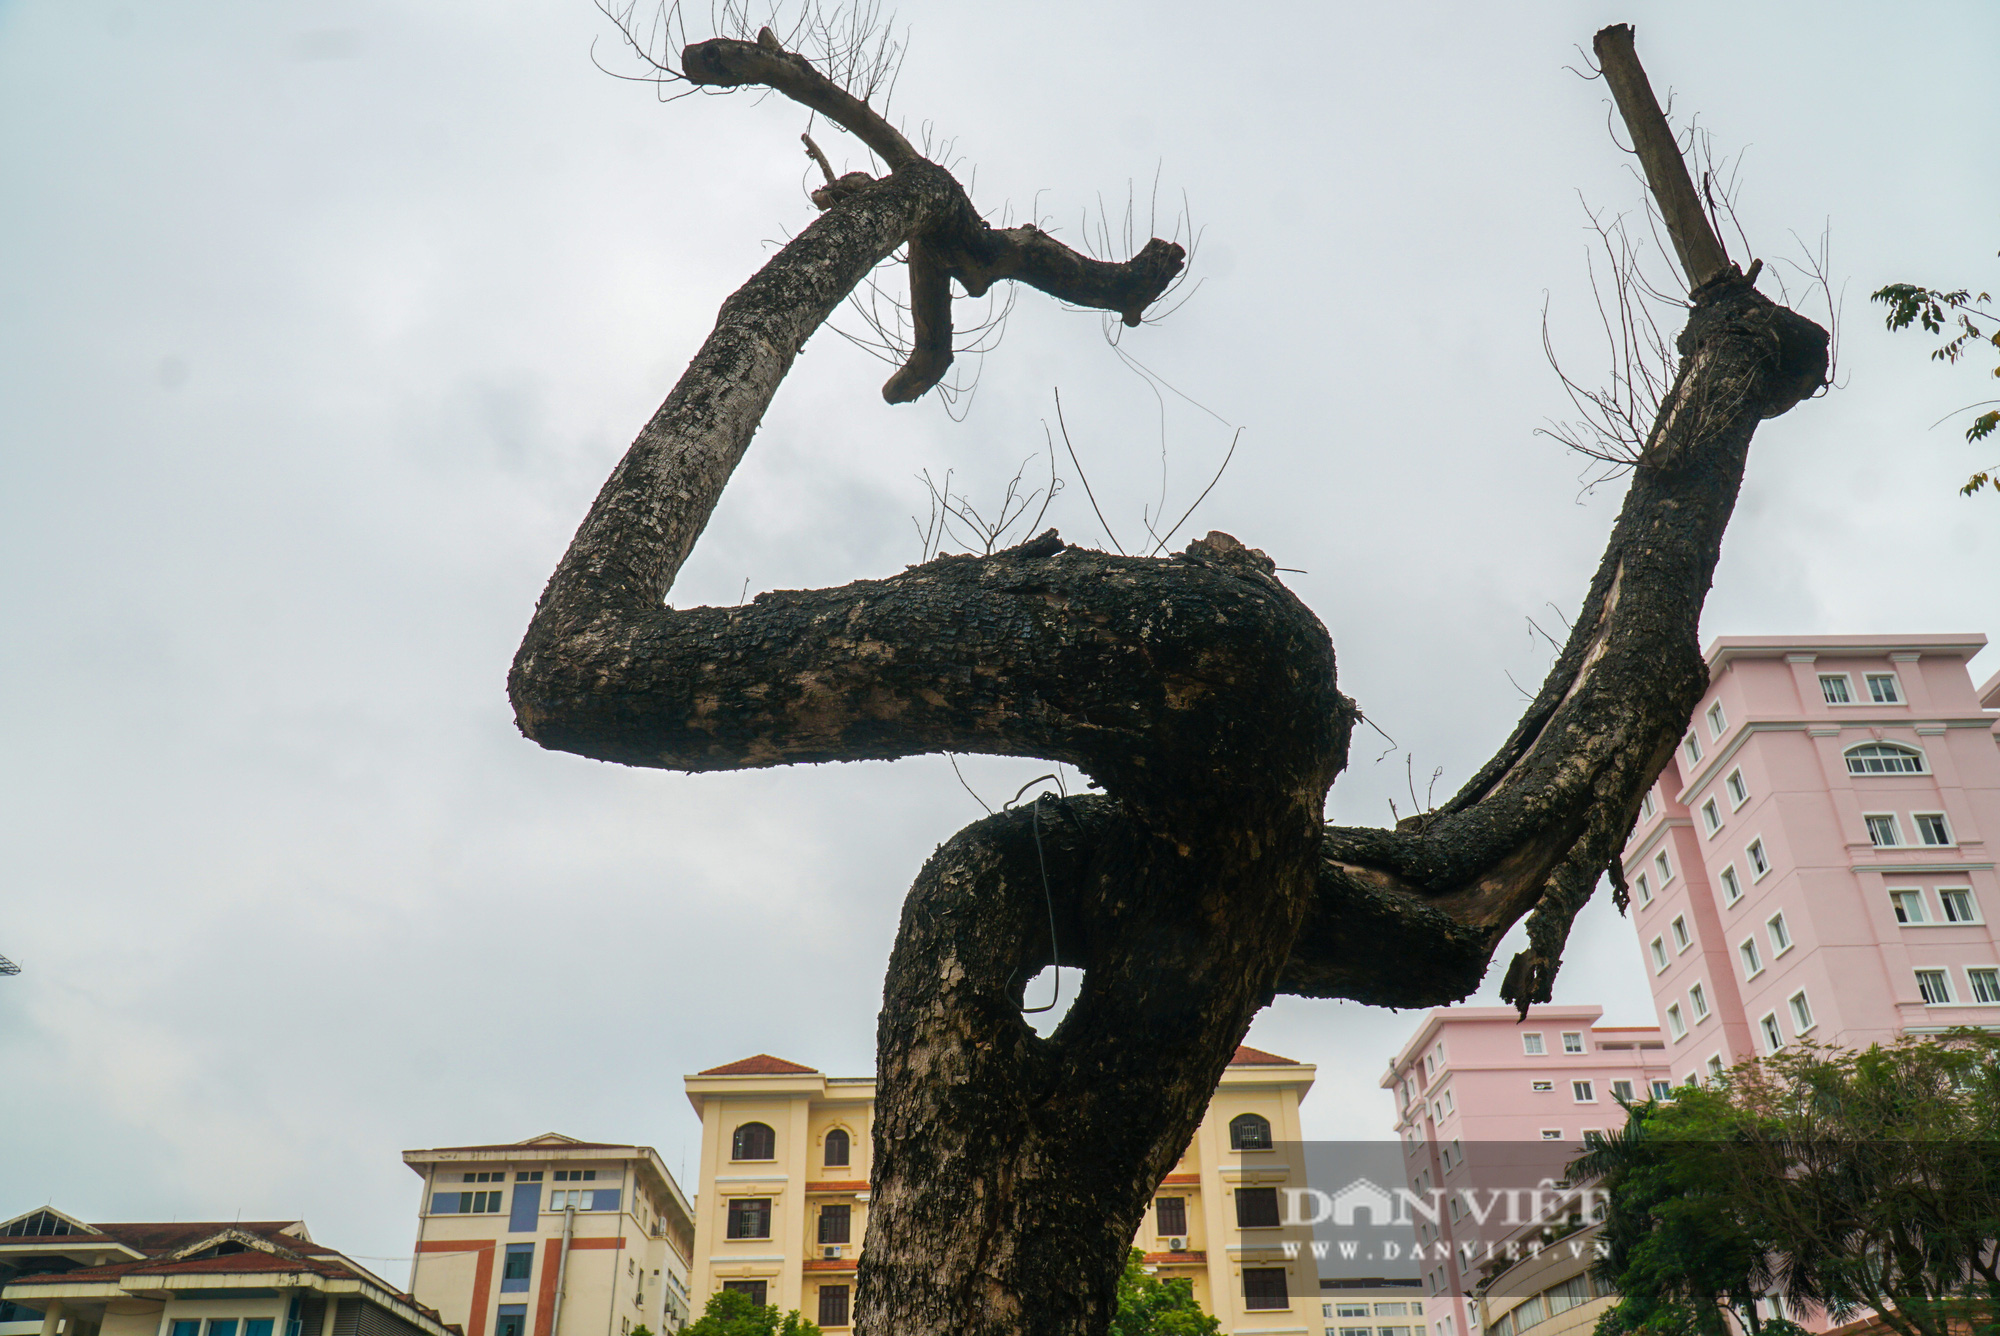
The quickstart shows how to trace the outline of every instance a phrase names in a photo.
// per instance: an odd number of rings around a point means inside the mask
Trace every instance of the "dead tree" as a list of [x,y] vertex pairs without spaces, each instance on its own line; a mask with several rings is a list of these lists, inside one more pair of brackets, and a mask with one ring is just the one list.
[[[543,594],[509,678],[519,728],[540,745],[622,764],[702,771],[966,751],[1074,764],[1104,792],[1014,809],[967,827],[928,860],[907,899],[880,1012],[872,1201],[859,1277],[858,1328],[882,1336],[1092,1336],[1106,1329],[1124,1251],[1256,1012],[1279,992],[1407,1007],[1456,1001],[1477,985],[1503,932],[1528,914],[1531,946],[1508,969],[1504,994],[1520,1006],[1547,998],[1570,921],[1607,870],[1706,685],[1696,626],[1755,428],[1823,385],[1825,332],[1759,294],[1719,244],[1633,51],[1629,27],[1600,32],[1595,46],[1692,292],[1677,371],[1564,650],[1518,726],[1490,762],[1444,807],[1385,830],[1325,826],[1323,800],[1344,763],[1356,705],[1338,692],[1330,637],[1259,552],[1216,532],[1168,558],[1121,557],[1065,544],[1053,531],[991,557],[942,556],[888,579],[760,595],[749,606],[672,608],[664,600],[791,362],[836,305],[892,252],[907,245],[917,346],[883,393],[901,403],[933,386],[950,357],[951,279],[972,295],[1005,278],[1136,323],[1182,265],[1180,248],[1156,239],[1122,265],[1083,258],[1032,227],[988,228],[953,177],[771,35],[695,43],[683,53],[685,78],[710,88],[761,84],[799,102],[861,137],[890,170],[844,177],[816,194],[823,213],[723,304],[714,331],[606,483]],[[1021,1018],[1024,985],[1058,956],[1086,973],[1071,1012],[1046,1039]]]

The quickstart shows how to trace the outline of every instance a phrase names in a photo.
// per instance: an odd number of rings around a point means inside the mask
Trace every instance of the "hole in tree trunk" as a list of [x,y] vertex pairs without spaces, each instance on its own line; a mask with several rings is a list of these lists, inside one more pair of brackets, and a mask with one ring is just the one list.
[[1056,997],[1053,1009],[1042,1011],[1028,1011],[1023,1017],[1037,1033],[1045,1037],[1052,1033],[1066,1015],[1081,990],[1085,971],[1079,967],[1046,967],[1031,979],[1024,992],[1023,1007],[1027,1009],[1048,1007],[1058,987],[1058,973],[1060,977],[1060,996]]

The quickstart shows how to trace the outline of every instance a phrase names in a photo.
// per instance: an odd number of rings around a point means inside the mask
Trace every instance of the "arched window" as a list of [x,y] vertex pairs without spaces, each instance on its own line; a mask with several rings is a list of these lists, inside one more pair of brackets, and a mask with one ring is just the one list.
[[850,1164],[850,1138],[848,1133],[841,1129],[834,1129],[828,1133],[825,1139],[823,1164],[830,1167],[844,1167]]
[[1923,754],[1916,749],[1895,743],[1871,742],[1849,748],[1844,752],[1848,771],[1855,775],[1896,774],[1919,774],[1927,772]]
[[739,1126],[734,1133],[732,1155],[732,1160],[770,1160],[775,1158],[775,1133],[769,1126],[758,1122],[751,1122]]
[[1245,1113],[1231,1120],[1229,1127],[1231,1150],[1262,1150],[1271,1149],[1273,1144],[1270,1124],[1267,1119],[1253,1113]]

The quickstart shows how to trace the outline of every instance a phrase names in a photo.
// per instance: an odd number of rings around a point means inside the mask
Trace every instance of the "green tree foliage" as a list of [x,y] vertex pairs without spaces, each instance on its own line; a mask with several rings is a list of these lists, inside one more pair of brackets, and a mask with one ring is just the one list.
[[783,1314],[774,1306],[757,1304],[747,1295],[736,1291],[724,1290],[711,1295],[706,1304],[702,1317],[684,1329],[683,1336],[821,1336],[821,1330],[814,1322],[804,1319],[796,1309]]
[[[2000,317],[1980,306],[1993,302],[1990,293],[1971,294],[1967,289],[1947,291],[1908,284],[1890,284],[1871,294],[1871,300],[1889,307],[1885,322],[1890,331],[1905,329],[1914,324],[1944,340],[1930,353],[1933,360],[1956,364],[1976,345],[1983,344],[2000,350]],[[1975,416],[1965,435],[1969,442],[1980,441],[2000,429],[2000,410],[1992,409]],[[1974,473],[1960,489],[1967,496],[1990,484],[2000,494],[2000,464]],[[1983,408],[1997,400],[1986,400],[1968,407]],[[2000,364],[1995,365],[1992,374],[2000,378]],[[1990,322],[1983,328],[1978,321]]]
[[1192,1281],[1179,1277],[1162,1280],[1145,1272],[1141,1250],[1132,1249],[1118,1283],[1116,1312],[1110,1327],[1111,1336],[1219,1336],[1221,1330],[1217,1319],[1203,1311],[1193,1296]]
[[1610,1195],[1599,1274],[1623,1296],[1599,1323],[1599,1336],[1727,1336],[1732,1328],[1765,1336],[1798,1336],[1800,1328],[1758,1317],[1756,1298],[1781,1294],[1793,1311],[1820,1312],[1842,1322],[1877,1310],[1898,1336],[2000,1336],[2000,1035],[1964,1030],[1942,1039],[1909,1039],[1857,1052],[1802,1047],[1738,1068],[1710,1086],[1680,1088],[1672,1101],[1633,1105],[1628,1122],[1572,1166],[1572,1175],[1597,1178]]

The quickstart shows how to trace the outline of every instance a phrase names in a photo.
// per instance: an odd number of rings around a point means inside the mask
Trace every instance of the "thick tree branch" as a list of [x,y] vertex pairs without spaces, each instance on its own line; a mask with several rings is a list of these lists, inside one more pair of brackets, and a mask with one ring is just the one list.
[[1601,29],[1594,37],[1594,50],[1632,139],[1650,190],[1672,240],[1691,292],[1731,271],[1732,266],[1693,185],[1684,160],[1636,54],[1632,25],[1618,24]]
[[909,249],[910,307],[914,331],[912,351],[903,366],[882,386],[883,399],[892,404],[911,402],[936,385],[953,362],[950,278],[934,247],[922,238],[912,241]]
[[755,43],[732,38],[716,38],[690,45],[682,52],[682,73],[690,83],[711,87],[767,86],[833,121],[863,141],[893,172],[921,158],[905,137],[879,113],[820,73],[804,56],[785,50],[768,27],[761,29]]

